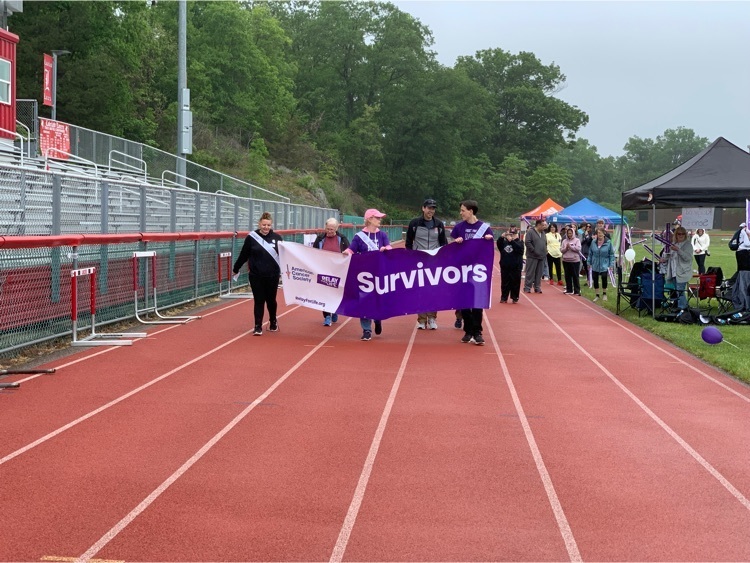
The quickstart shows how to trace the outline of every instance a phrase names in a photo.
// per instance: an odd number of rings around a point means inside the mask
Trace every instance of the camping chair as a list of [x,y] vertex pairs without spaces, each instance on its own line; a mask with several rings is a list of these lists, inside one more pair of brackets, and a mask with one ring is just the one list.
[[636,262],[631,270],[627,282],[623,283],[623,270],[621,266],[617,265],[617,295],[616,314],[620,314],[625,311],[631,308],[638,309],[641,296],[641,275],[644,266],[642,262]]
[[643,272],[641,276],[641,296],[638,302],[639,311],[644,311],[651,315],[661,314],[671,310],[676,302],[676,296],[671,295],[674,289],[665,284],[664,274],[657,272],[654,278],[652,271],[649,269]]

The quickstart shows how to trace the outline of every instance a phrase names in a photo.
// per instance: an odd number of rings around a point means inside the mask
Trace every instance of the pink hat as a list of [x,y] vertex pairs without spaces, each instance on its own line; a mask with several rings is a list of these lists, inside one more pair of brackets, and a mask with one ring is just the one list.
[[365,219],[369,219],[373,217],[383,218],[386,214],[380,212],[376,209],[369,209],[365,212],[364,217]]

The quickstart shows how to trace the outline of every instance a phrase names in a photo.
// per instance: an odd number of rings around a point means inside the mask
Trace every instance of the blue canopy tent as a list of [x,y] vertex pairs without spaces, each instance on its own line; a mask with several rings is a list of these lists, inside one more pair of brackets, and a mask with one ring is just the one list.
[[583,199],[565,208],[556,214],[548,217],[548,222],[553,223],[569,223],[574,222],[578,224],[585,222],[595,223],[599,219],[603,219],[606,225],[619,225],[626,221],[620,214],[610,210],[598,204],[587,198]]

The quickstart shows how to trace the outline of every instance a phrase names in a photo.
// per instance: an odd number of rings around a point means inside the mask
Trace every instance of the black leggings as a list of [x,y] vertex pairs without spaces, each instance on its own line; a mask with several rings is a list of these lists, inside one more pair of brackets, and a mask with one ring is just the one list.
[[552,280],[554,276],[553,275],[553,269],[556,270],[557,276],[557,280],[560,281],[562,280],[562,270],[561,259],[560,257],[556,258],[553,257],[549,254],[547,254],[547,259],[549,274],[549,279]]
[[264,306],[266,306],[269,314],[269,321],[274,322],[278,319],[276,318],[277,310],[277,295],[279,279],[278,276],[270,277],[266,277],[250,276],[249,280],[253,295],[254,305],[254,325],[263,325]]

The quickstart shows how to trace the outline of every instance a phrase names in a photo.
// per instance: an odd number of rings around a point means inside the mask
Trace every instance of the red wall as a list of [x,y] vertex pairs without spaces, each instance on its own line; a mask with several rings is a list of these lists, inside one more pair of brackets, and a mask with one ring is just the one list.
[[[15,122],[16,120],[16,46],[19,40],[18,36],[0,28],[0,58],[11,61],[11,71],[10,75],[11,81],[11,105],[0,103],[0,128],[12,131],[16,130]],[[15,138],[15,136],[0,132],[0,136],[7,138]]]

